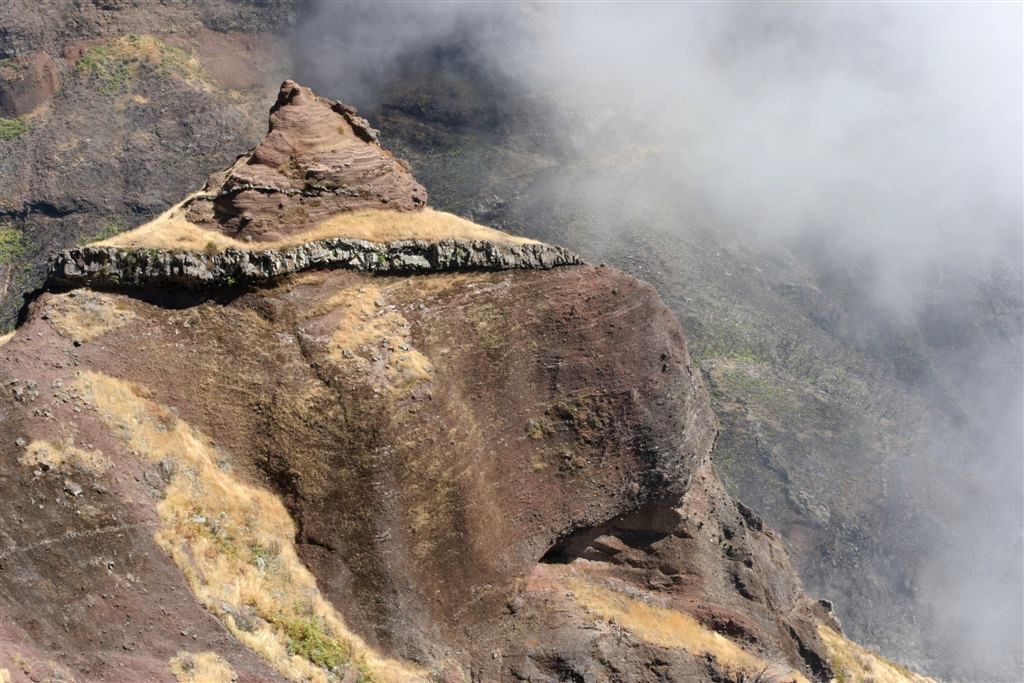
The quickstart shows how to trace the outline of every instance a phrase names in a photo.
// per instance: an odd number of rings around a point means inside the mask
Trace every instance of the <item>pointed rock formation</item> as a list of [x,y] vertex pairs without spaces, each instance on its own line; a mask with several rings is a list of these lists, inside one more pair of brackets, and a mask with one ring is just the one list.
[[427,192],[414,178],[407,163],[380,146],[376,131],[348,105],[318,96],[308,88],[285,80],[270,114],[270,126],[266,137],[249,153],[242,156],[227,171],[211,176],[203,194],[189,201],[187,217],[192,223],[252,241],[272,241],[308,228],[333,215],[357,210],[387,208],[399,211],[416,211],[426,207]]

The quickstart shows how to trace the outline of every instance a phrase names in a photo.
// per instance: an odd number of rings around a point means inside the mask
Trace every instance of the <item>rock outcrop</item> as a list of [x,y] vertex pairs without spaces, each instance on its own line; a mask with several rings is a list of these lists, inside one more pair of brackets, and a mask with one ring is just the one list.
[[484,270],[543,269],[584,263],[578,256],[560,247],[539,243],[515,245],[481,241],[449,240],[430,241],[408,240],[383,244],[335,237],[277,250],[254,250],[228,249],[222,252],[185,252],[93,246],[64,251],[50,260],[48,282],[53,285],[89,285],[135,287],[171,285],[195,288],[257,283],[306,270],[340,268],[372,273],[421,273]]
[[[830,659],[846,642],[820,604],[806,596],[777,535],[724,491],[709,459],[719,429],[703,376],[691,360],[681,326],[651,287],[612,268],[587,265],[567,250],[543,244],[460,240],[444,237],[380,243],[335,237],[275,250],[224,249],[201,252],[91,246],[62,253],[50,262],[51,290],[39,294],[13,338],[0,341],[0,572],[0,674],[131,681],[156,679],[342,681],[827,681],[834,675]],[[324,117],[347,112],[288,82],[274,116],[296,103],[318,112],[271,147],[312,150]],[[296,198],[287,214],[301,217],[308,195],[279,184],[223,196]],[[283,214],[256,201],[251,224],[269,229]],[[177,296],[181,288],[213,288],[259,282],[218,296]],[[344,119],[361,142],[370,145],[368,125]],[[229,185],[240,177],[242,161],[227,172]],[[171,218],[150,225],[175,230]]]
[[[294,275],[221,301],[166,308],[123,293],[45,293],[33,303],[26,324],[0,350],[0,386],[21,389],[0,394],[0,462],[3,487],[0,599],[6,651],[41,666],[59,650],[59,664],[83,678],[154,679],[179,652],[215,651],[243,681],[302,678],[259,643],[295,643],[296,619],[355,653],[377,680],[418,680],[415,661],[456,680],[558,680],[752,677],[766,666],[794,679],[828,678],[814,602],[804,596],[779,540],[724,494],[707,458],[718,427],[700,373],[691,363],[680,327],[649,286],[610,268],[574,266],[552,269],[389,276],[335,269]],[[649,617],[688,627],[668,640],[644,626]],[[29,588],[42,582],[62,592],[52,606]],[[259,600],[221,588],[253,585]],[[391,660],[403,662],[405,674],[388,679]],[[323,660],[307,659],[329,679]],[[723,649],[706,650],[708,637]]]
[[427,193],[412,175],[409,166],[379,145],[376,132],[351,106],[317,96],[308,88],[286,80],[271,111],[269,132],[259,145],[224,172],[212,175],[203,194],[188,202],[189,221],[205,227],[220,230],[232,236],[260,241],[271,241],[311,227],[321,220],[342,212],[376,208],[388,208],[400,211],[418,210],[426,205]]

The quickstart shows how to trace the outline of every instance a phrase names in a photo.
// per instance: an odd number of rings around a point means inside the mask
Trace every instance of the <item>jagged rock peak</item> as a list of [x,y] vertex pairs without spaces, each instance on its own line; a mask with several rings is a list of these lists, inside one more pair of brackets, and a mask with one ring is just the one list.
[[250,153],[243,155],[229,168],[210,177],[204,191],[188,203],[188,220],[201,226],[255,241],[268,241],[312,227],[318,222],[338,213],[367,209],[419,210],[426,206],[427,192],[412,174],[408,164],[380,146],[376,131],[349,105],[318,96],[310,89],[287,79],[283,84],[270,113],[268,134]]

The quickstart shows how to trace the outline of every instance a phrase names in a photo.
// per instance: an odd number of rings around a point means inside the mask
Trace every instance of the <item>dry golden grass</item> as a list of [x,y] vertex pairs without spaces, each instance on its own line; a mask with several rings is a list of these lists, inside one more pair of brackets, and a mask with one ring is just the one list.
[[317,312],[341,311],[329,346],[331,361],[342,367],[348,367],[364,376],[380,378],[381,388],[400,392],[409,390],[422,382],[429,381],[433,368],[428,358],[412,346],[410,322],[394,308],[381,307],[387,296],[386,288],[369,284],[357,289],[346,289],[327,299]]
[[834,670],[836,683],[934,683],[933,679],[915,673],[899,665],[888,661],[876,654],[851,641],[825,625],[818,625],[818,632],[828,651],[830,664]]
[[79,449],[66,440],[57,446],[46,441],[37,440],[30,443],[18,460],[21,465],[31,467],[37,467],[44,463],[60,471],[66,471],[70,468],[82,470],[93,475],[100,475],[112,465],[100,451]]
[[184,206],[190,197],[148,223],[132,230],[95,243],[94,246],[110,246],[124,248],[150,248],[164,250],[203,251],[222,251],[228,248],[247,250],[270,250],[287,248],[327,238],[342,237],[381,243],[407,239],[432,240],[449,239],[482,240],[506,244],[536,243],[536,241],[511,235],[495,229],[479,225],[452,214],[427,208],[416,212],[400,212],[392,210],[368,210],[338,214],[308,229],[271,242],[250,242],[234,239],[215,231],[205,229],[186,220]]
[[15,330],[10,331],[10,332],[0,335],[0,346],[2,346],[11,340],[15,335]]
[[[72,671],[65,666],[53,660],[36,657],[27,658],[20,653],[14,652],[7,657],[24,675],[23,679],[34,681],[75,681]],[[3,667],[0,671],[0,683],[8,683],[13,679],[9,670]],[[1,655],[4,650],[0,650]]]
[[49,298],[43,312],[60,335],[78,341],[89,341],[120,327],[133,320],[137,315],[122,301],[109,294],[84,290],[77,290],[65,294],[53,295]]
[[385,242],[407,239],[432,240],[449,239],[477,240],[513,244],[538,243],[534,240],[514,236],[496,229],[480,225],[450,213],[427,208],[414,212],[402,212],[386,210],[369,210],[339,214],[323,221],[301,236],[302,242],[336,236],[342,236],[378,242]]
[[568,582],[576,600],[588,611],[602,618],[614,621],[642,640],[664,648],[681,649],[695,656],[711,655],[719,667],[734,675],[742,674],[747,677],[768,676],[768,680],[808,682],[802,674],[784,667],[776,672],[768,661],[745,650],[736,643],[704,626],[693,617],[680,611],[651,605],[621,593],[577,578]]
[[228,662],[213,652],[192,653],[182,651],[169,661],[169,666],[178,683],[231,683],[236,680],[235,674]]
[[145,389],[99,373],[85,372],[76,380],[109,428],[126,442],[127,447],[154,461],[171,461],[175,472],[157,509],[163,525],[154,538],[175,561],[200,602],[226,625],[234,636],[265,658],[278,672],[292,680],[324,682],[334,679],[341,670],[357,670],[361,680],[396,681],[426,680],[423,673],[411,665],[381,657],[346,627],[341,617],[319,591],[315,579],[296,554],[294,543],[295,525],[281,502],[274,494],[238,480],[217,464],[222,458],[212,442],[164,407],[145,398]]

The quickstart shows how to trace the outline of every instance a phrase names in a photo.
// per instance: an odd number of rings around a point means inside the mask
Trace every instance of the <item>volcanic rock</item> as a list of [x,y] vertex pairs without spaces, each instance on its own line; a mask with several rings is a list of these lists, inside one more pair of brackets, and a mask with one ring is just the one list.
[[188,218],[192,222],[230,235],[260,241],[272,241],[288,234],[310,228],[318,222],[335,214],[363,209],[389,208],[399,211],[416,211],[426,206],[427,193],[413,176],[407,163],[380,147],[377,133],[351,106],[321,97],[292,81],[284,81],[271,112],[269,133],[255,148],[222,173],[212,175],[203,194],[189,202]]
[[49,283],[61,285],[88,284],[109,287],[145,287],[171,284],[190,288],[215,287],[262,282],[286,275],[314,269],[338,268],[377,273],[445,272],[487,270],[534,269],[544,270],[559,266],[583,264],[582,258],[560,247],[540,243],[514,244],[459,240],[403,240],[384,244],[359,240],[332,238],[276,250],[246,250],[230,249],[220,253],[176,252],[96,246],[68,250],[50,259]]
[[[0,350],[0,596],[0,671],[61,666],[61,677],[117,681],[158,680],[201,664],[224,680],[535,681],[753,680],[826,681],[834,676],[829,660],[848,643],[801,586],[779,537],[725,492],[709,460],[719,427],[702,374],[690,358],[683,330],[653,288],[615,269],[587,265],[571,253],[549,244],[459,240],[443,233],[434,239],[375,242],[333,237],[278,249],[209,251],[91,246],[58,255],[51,263],[51,287],[27,307],[24,323]],[[378,147],[374,132],[353,111],[286,81],[264,142],[186,205],[193,225],[154,220],[153,230],[222,230],[259,240],[302,231],[322,219],[371,205],[415,212],[426,198],[406,167]],[[44,454],[60,459],[62,481],[30,466]],[[351,173],[365,173],[362,193],[351,194]]]

